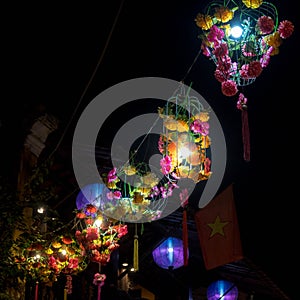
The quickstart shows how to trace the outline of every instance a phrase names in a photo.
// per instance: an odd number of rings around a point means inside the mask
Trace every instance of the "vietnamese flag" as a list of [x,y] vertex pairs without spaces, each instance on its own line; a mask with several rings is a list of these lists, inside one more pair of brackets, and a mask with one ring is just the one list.
[[207,270],[242,259],[243,255],[240,237],[238,222],[234,202],[232,185],[230,185],[205,206],[195,213],[195,221],[205,266]]

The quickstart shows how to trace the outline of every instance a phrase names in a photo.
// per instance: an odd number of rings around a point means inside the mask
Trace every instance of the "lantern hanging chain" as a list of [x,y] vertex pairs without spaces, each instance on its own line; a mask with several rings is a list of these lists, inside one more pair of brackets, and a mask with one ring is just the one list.
[[185,80],[191,71],[196,62],[199,57],[201,53],[201,47],[200,49],[197,53],[192,63],[183,77],[181,81],[183,84]]
[[[185,80],[189,74],[195,64],[201,53],[201,48],[197,53],[192,63],[185,74],[181,80],[179,85],[175,91],[174,91],[172,96],[170,98],[176,97],[175,96],[179,89],[182,90],[182,85],[183,85]],[[158,116],[154,123],[145,135],[141,142],[138,146],[134,153],[134,154],[131,155],[125,164],[125,165],[130,162],[130,161],[134,156],[140,148],[144,142],[147,138],[150,133],[151,133],[153,128],[161,117]]]

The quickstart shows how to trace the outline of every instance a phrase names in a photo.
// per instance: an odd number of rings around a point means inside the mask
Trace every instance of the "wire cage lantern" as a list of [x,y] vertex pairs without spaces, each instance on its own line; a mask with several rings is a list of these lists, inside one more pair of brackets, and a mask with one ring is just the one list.
[[207,180],[211,175],[211,169],[210,150],[211,140],[209,136],[209,112],[202,104],[197,97],[189,95],[189,89],[187,92],[182,84],[179,93],[168,99],[167,103],[164,108],[159,108],[159,114],[163,121],[163,131],[159,139],[158,148],[163,157],[160,162],[162,174],[170,179],[187,178],[192,180],[197,183],[203,180]]
[[254,83],[257,78],[269,64],[271,57],[279,53],[279,48],[283,41],[291,36],[294,30],[294,26],[292,22],[288,20],[279,21],[277,8],[274,4],[261,0],[240,0],[236,1],[232,0],[216,0],[209,3],[203,12],[197,14],[195,20],[196,24],[201,30],[199,37],[202,41],[201,46],[201,50],[204,55],[214,62],[216,68],[214,72],[214,77],[221,85],[221,90],[223,95],[230,97],[238,95],[236,107],[242,111],[242,130],[244,150],[244,160],[250,161],[250,142],[248,122],[247,105],[248,100],[240,90],[244,87]]
[[195,20],[197,26],[201,28],[202,32],[199,37],[201,38],[202,42],[201,48],[204,55],[208,57],[215,63],[216,67],[214,74],[215,78],[221,83],[222,93],[227,96],[234,96],[238,91],[238,87],[246,86],[253,83],[263,70],[269,63],[270,57],[279,53],[279,47],[283,41],[292,34],[294,27],[292,23],[286,20],[279,23],[278,18],[278,11],[274,4],[260,0],[253,0],[227,1],[217,0],[209,3],[203,13],[198,13]]
[[168,269],[171,270],[179,268],[183,266],[184,264],[184,257],[183,242],[181,239],[173,237],[169,237],[163,241],[160,245],[153,250],[152,255],[155,262],[158,266],[164,269]]

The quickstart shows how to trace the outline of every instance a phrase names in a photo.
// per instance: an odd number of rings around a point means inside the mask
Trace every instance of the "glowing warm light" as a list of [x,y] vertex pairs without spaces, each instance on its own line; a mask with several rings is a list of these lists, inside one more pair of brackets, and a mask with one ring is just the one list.
[[67,253],[67,251],[63,249],[61,252],[61,254],[65,256]]
[[94,224],[96,227],[100,227],[103,221],[102,217],[98,217],[95,221]]
[[180,158],[185,159],[189,156],[190,156],[191,152],[189,149],[190,148],[184,147],[180,147],[178,153],[179,151],[179,154]]
[[45,210],[44,209],[43,207],[39,207],[37,210],[38,213],[43,214]]
[[240,38],[243,32],[243,29],[239,26],[235,26],[231,28],[230,35],[234,38]]

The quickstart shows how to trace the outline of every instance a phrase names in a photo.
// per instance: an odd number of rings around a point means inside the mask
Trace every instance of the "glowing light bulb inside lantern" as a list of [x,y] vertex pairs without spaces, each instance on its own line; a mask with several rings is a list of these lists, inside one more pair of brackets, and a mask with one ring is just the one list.
[[40,254],[36,254],[34,257],[35,260],[39,260],[41,258]]
[[64,257],[67,253],[67,252],[64,248],[61,252],[61,253]]
[[180,147],[178,152],[179,156],[182,160],[185,159],[190,156],[191,152],[189,148],[187,147],[183,147],[185,146],[181,147]]
[[174,250],[172,241],[171,238],[168,242],[168,246],[167,250],[168,254],[169,265],[171,266],[173,265],[174,257]]
[[99,217],[95,220],[94,225],[99,228],[101,225],[103,221],[102,217]]
[[243,30],[240,26],[236,25],[237,26],[233,26],[231,29],[230,34],[233,38],[237,39],[240,38],[243,32]]
[[43,214],[44,212],[44,208],[43,207],[39,207],[37,210],[38,213]]

